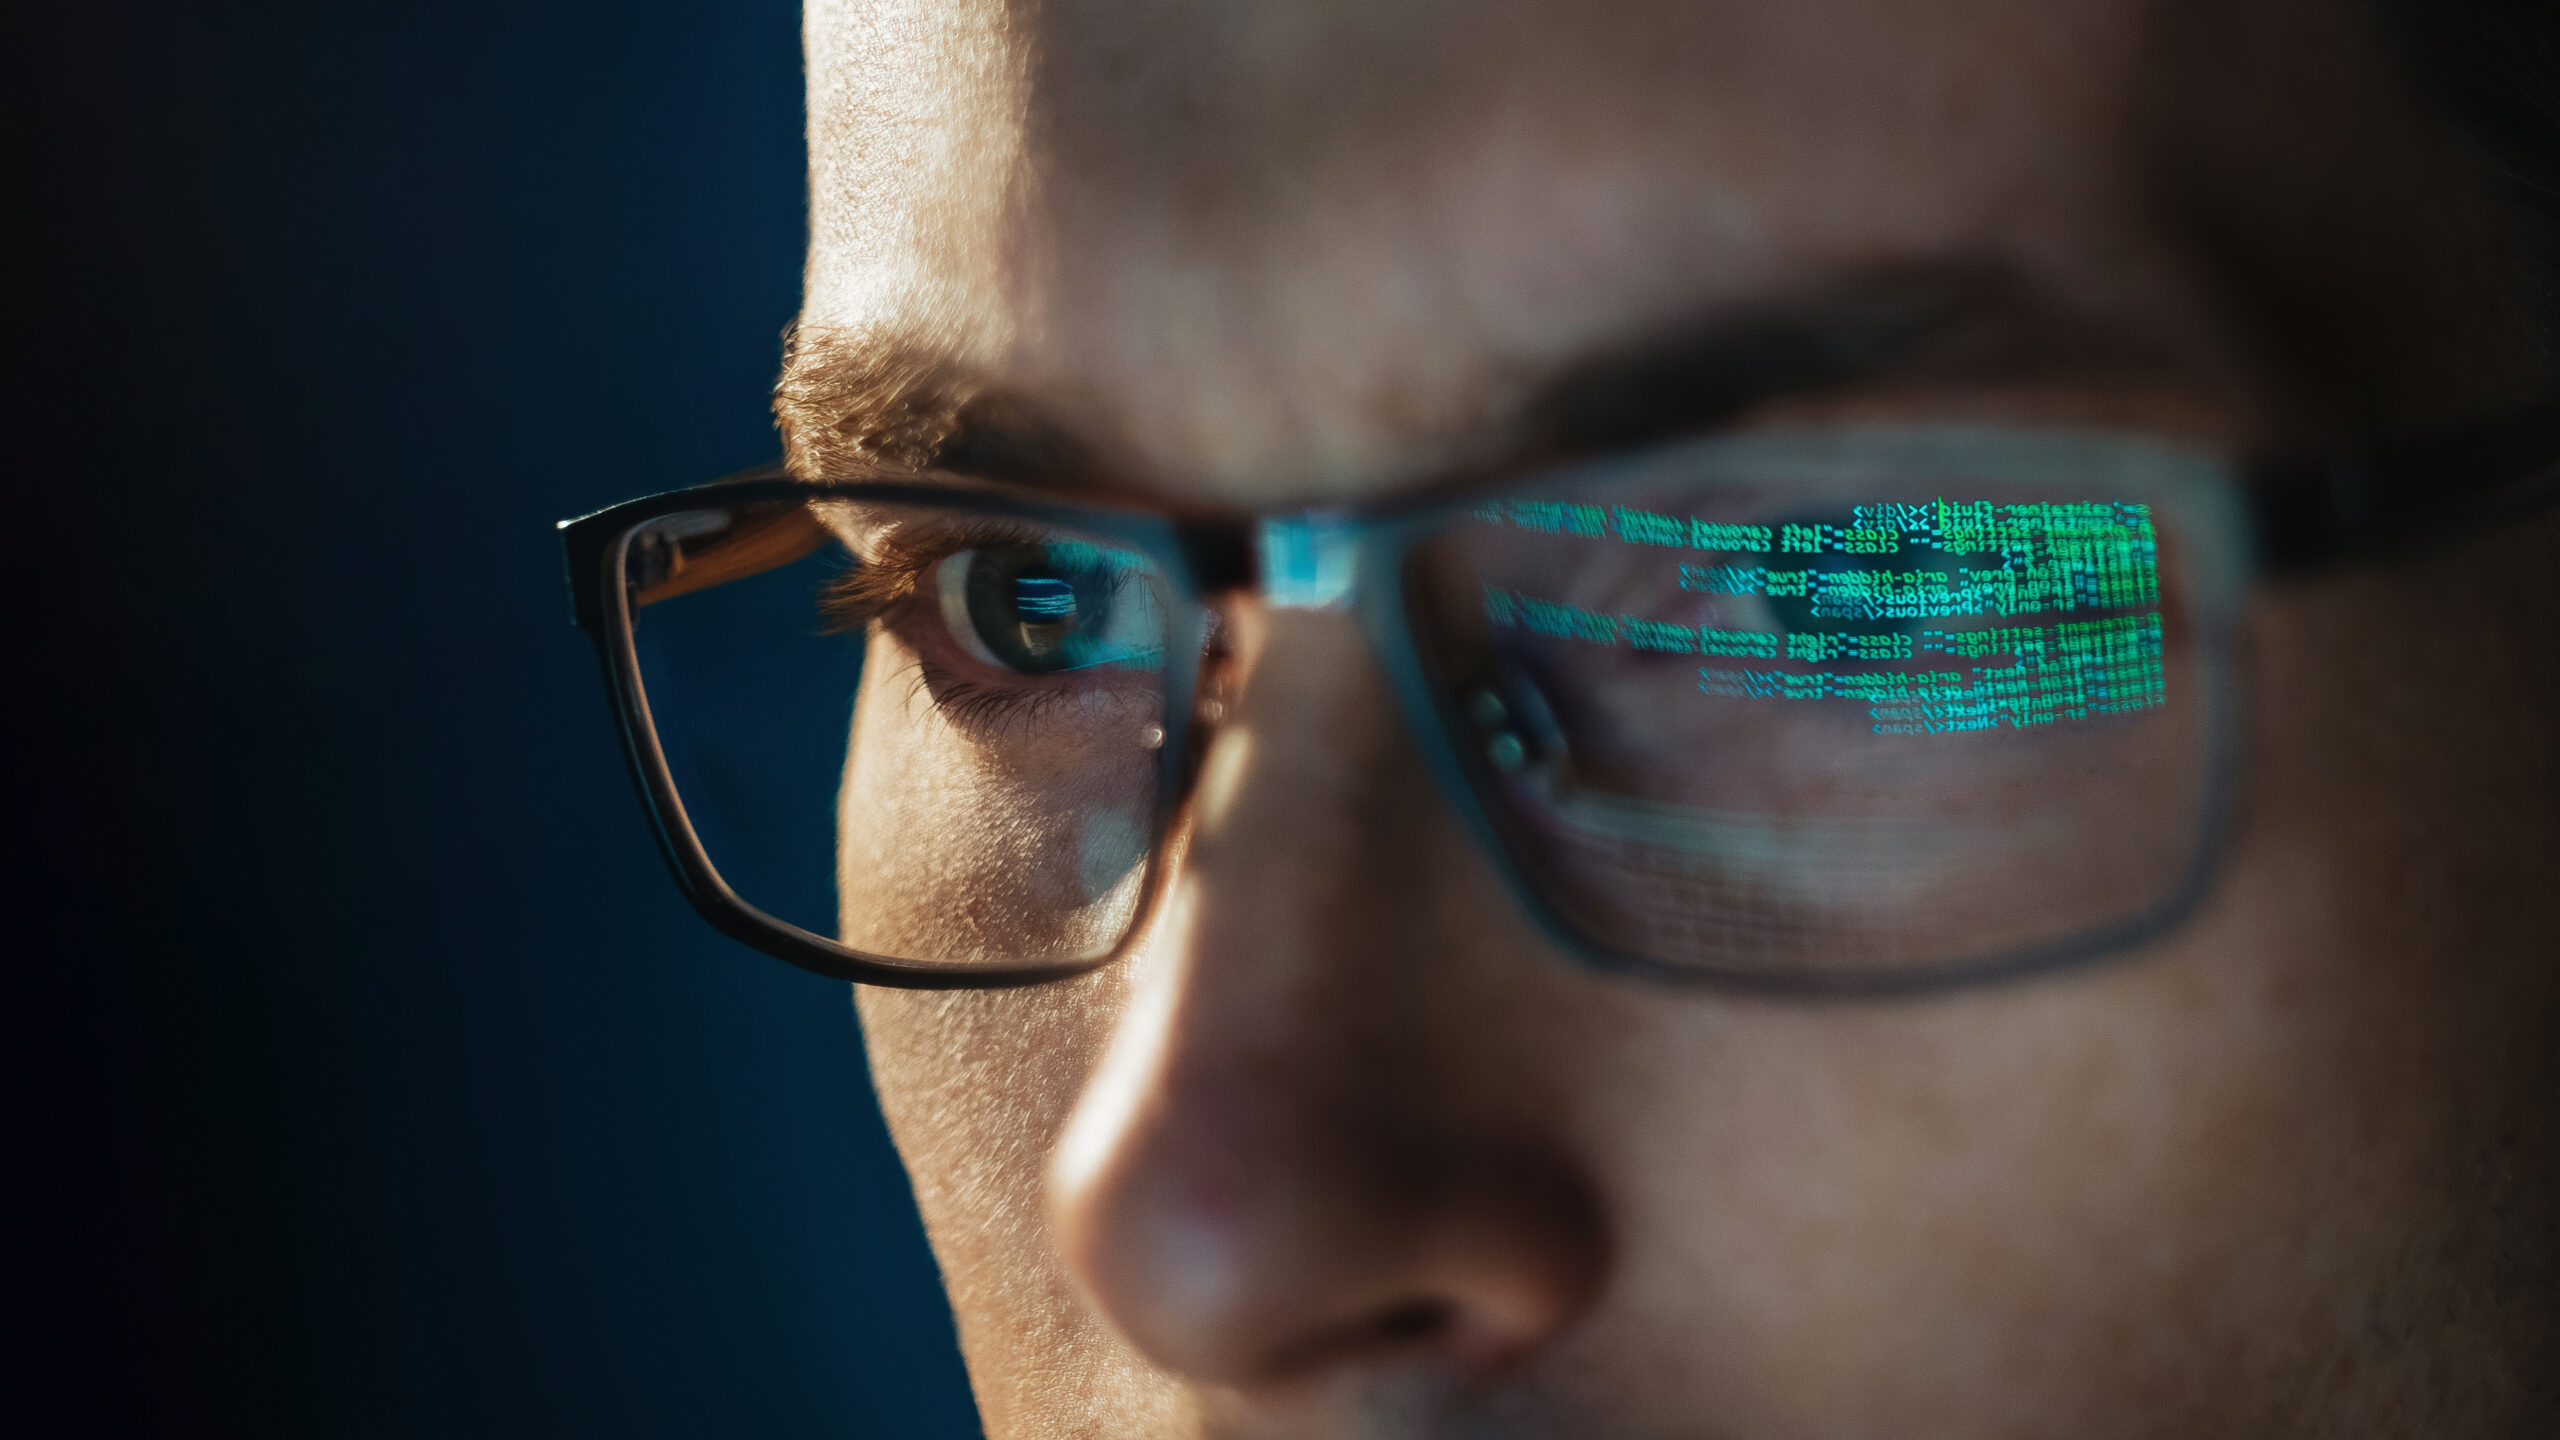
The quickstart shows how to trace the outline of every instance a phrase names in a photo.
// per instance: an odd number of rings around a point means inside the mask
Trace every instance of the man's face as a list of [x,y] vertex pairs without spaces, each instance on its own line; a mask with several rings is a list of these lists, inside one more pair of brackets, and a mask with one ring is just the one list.
[[[2167,939],[2076,972],[1920,999],[1808,1002],[1665,988],[1582,971],[1544,941],[1432,788],[1351,620],[1230,605],[1240,688],[1203,766],[1181,869],[1137,955],[1087,978],[1016,992],[859,994],[880,1095],[943,1266],[991,1436],[1608,1436],[2510,1434],[2552,1422],[2554,965],[2560,950],[2560,660],[2520,617],[2558,616],[2560,551],[2523,533],[2346,577],[2259,591],[2246,616],[2245,784],[2219,879],[2199,914]],[[1395,493],[1486,451],[1518,406],[1581,360],[1690,323],[1888,274],[1948,274],[2007,296],[2014,335],[1969,362],[1787,401],[1761,418],[1921,419],[2124,428],[2221,450],[2308,444],[2507,402],[2535,387],[2509,238],[2469,152],[2420,113],[2351,18],[2309,0],[1792,0],[1785,4],[813,2],[809,14],[814,236],[807,307],[782,417],[803,474],[850,473],[900,449],[875,423],[915,365],[1066,421],[1107,484],[1188,507],[1281,507]]]

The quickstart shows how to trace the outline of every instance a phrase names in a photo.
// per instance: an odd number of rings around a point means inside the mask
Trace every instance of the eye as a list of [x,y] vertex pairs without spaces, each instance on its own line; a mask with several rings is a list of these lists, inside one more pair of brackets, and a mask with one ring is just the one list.
[[938,564],[936,585],[942,618],[950,634],[974,659],[998,668],[1032,676],[1103,667],[1154,669],[1161,663],[1164,622],[1152,575],[1141,557],[1079,541],[987,545],[949,555]]
[[1835,516],[1790,516],[1771,522],[1770,528],[1791,539],[1803,534],[1806,553],[1781,551],[1766,562],[1772,572],[1801,572],[1802,578],[1768,590],[1760,601],[1775,628],[1791,634],[1826,634],[1848,637],[1909,637],[1938,624],[1948,597],[1965,589],[1964,571],[1984,565],[1982,556],[1932,547],[1906,548],[1893,531],[1862,529]]

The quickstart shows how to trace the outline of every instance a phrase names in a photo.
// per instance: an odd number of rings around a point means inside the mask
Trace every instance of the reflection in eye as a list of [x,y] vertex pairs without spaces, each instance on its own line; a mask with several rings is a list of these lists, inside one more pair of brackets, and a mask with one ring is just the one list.
[[1102,667],[1151,670],[1161,667],[1165,618],[1143,561],[1132,555],[1077,541],[987,544],[947,556],[938,565],[936,586],[943,622],[962,648],[981,662],[1017,673],[1039,675]]

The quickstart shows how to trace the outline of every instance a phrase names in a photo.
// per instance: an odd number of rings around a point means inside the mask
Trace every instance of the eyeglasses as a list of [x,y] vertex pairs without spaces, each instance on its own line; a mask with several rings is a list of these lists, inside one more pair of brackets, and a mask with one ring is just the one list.
[[2476,509],[2560,456],[2560,407],[2318,465],[2245,465],[2126,435],[1957,428],[1828,428],[1715,435],[1518,477],[1495,489],[1356,509],[1217,521],[1046,501],[963,481],[791,481],[772,471],[640,499],[562,525],[577,622],[595,641],[639,790],[684,893],[714,926],[756,948],[829,976],[901,987],[996,987],[1063,977],[1109,962],[1130,944],[1164,884],[1185,795],[1229,679],[1213,600],[1250,591],[1272,608],[1341,611],[1362,626],[1439,787],[1539,928],[1588,965],[1656,978],[1804,991],[1903,991],[2019,973],[2107,953],[2176,925],[2210,882],[2238,767],[2233,634],[2252,578],[2338,561]]

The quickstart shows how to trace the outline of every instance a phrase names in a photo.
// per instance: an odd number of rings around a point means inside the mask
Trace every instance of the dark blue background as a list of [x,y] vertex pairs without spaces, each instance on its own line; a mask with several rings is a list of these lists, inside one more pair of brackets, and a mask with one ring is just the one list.
[[775,450],[766,403],[804,241],[798,11],[779,0],[171,4],[109,0],[8,21],[17,203],[11,204],[7,613],[11,1161],[7,1289],[19,1314],[2,1423],[22,1434],[961,1436],[976,1433],[943,1302],[867,1083],[846,991],[729,945],[685,911],[644,836],[585,643],[568,625],[553,520],[764,460]]

